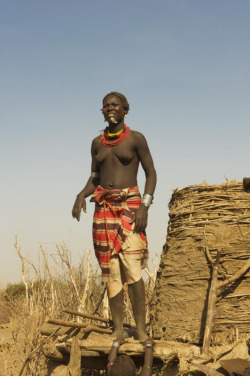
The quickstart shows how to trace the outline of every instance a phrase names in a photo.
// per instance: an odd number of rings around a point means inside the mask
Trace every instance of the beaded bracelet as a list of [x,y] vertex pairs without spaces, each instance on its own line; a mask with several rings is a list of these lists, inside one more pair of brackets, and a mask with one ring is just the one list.
[[111,362],[107,364],[107,368],[113,365],[114,363]]

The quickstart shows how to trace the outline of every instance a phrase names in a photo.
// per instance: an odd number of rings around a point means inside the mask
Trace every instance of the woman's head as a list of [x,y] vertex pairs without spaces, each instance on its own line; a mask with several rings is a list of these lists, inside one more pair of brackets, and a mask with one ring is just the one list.
[[117,357],[114,363],[111,368],[110,372],[110,376],[136,376],[136,368],[134,363],[132,359],[127,355],[121,355]]
[[127,114],[130,108],[129,104],[126,97],[122,94],[118,92],[112,92],[108,93],[103,99],[103,103],[107,97],[110,96],[114,96],[118,97],[121,101],[126,114]]

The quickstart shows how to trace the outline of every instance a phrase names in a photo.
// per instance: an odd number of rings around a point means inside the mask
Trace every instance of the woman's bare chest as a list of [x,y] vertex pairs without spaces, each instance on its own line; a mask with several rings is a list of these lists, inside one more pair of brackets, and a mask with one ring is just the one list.
[[137,157],[135,150],[127,143],[126,143],[111,147],[106,147],[102,145],[96,150],[95,158],[96,162],[100,165],[106,163],[113,162],[118,162],[124,165],[128,165],[134,161]]

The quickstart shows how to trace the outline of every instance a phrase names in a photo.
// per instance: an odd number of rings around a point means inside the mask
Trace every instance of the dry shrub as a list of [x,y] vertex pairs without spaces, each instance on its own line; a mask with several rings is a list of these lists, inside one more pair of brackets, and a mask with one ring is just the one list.
[[12,331],[13,340],[5,345],[9,348],[0,347],[0,372],[1,376],[29,375],[31,376],[36,375],[42,376],[47,374],[47,370],[46,360],[43,354],[41,345],[42,337],[40,333],[41,326],[47,318],[51,317],[69,320],[70,316],[61,312],[66,307],[83,312],[90,313],[94,311],[97,304],[103,291],[100,275],[93,269],[89,250],[85,258],[81,258],[78,267],[72,267],[71,252],[64,244],[56,245],[56,249],[54,254],[48,257],[44,249],[40,247],[38,260],[42,260],[38,266],[32,263],[23,256],[16,237],[15,243],[15,247],[20,258],[22,266],[22,283],[16,284],[8,285],[5,294],[8,299],[7,304],[10,310],[11,321],[13,327],[8,328]]
[[[101,281],[99,270],[94,270],[92,263],[90,251],[87,251],[86,256],[80,259],[77,267],[72,265],[71,252],[64,243],[55,245],[55,252],[49,258],[44,248],[40,246],[38,259],[40,265],[36,265],[25,258],[22,254],[16,236],[15,245],[22,267],[22,283],[14,285],[9,285],[7,289],[8,303],[11,312],[12,332],[13,342],[8,344],[8,349],[2,349],[0,344],[0,371],[0,376],[19,376],[23,375],[36,376],[47,376],[47,361],[42,351],[43,339],[40,333],[41,326],[47,318],[56,318],[64,320],[82,320],[82,318],[73,316],[62,312],[65,307],[86,313],[97,314],[106,317],[110,317],[107,294],[104,294],[104,286]],[[153,292],[157,266],[155,262],[153,272],[146,270],[145,284],[146,294],[146,315],[149,319],[149,305]],[[133,323],[133,315],[127,292],[125,287],[125,315],[124,322]]]

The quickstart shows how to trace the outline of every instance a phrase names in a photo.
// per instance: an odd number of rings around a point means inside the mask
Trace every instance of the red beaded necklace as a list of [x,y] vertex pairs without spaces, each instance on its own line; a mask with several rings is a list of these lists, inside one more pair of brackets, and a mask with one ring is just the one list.
[[[106,129],[104,132],[101,136],[101,139],[104,146],[108,147],[112,147],[117,145],[124,141],[128,136],[129,134],[130,128],[125,124],[124,123],[124,128],[122,132],[119,135],[111,136],[108,135]],[[115,136],[115,140],[114,138]]]

